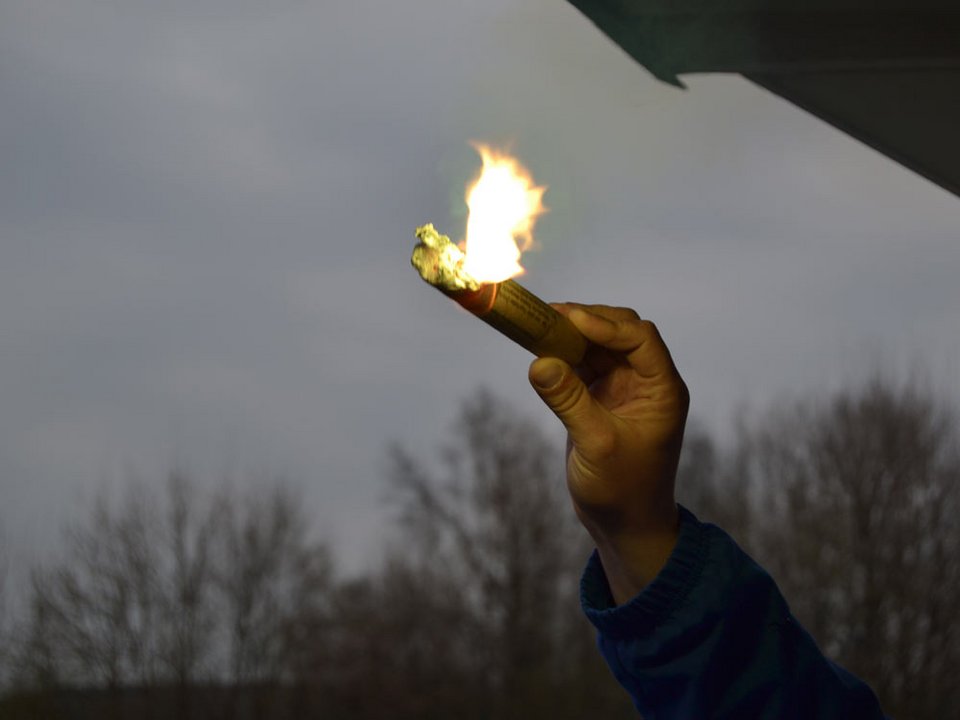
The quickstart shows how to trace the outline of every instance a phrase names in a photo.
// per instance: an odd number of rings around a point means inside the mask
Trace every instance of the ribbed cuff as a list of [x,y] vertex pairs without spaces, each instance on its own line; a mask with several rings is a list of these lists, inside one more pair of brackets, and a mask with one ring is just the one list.
[[680,519],[680,530],[677,543],[666,564],[657,576],[636,596],[623,605],[616,606],[596,549],[591,555],[581,578],[580,589],[581,606],[590,621],[603,635],[613,638],[645,635],[667,619],[685,600],[701,574],[707,550],[705,528],[689,510],[679,505]]

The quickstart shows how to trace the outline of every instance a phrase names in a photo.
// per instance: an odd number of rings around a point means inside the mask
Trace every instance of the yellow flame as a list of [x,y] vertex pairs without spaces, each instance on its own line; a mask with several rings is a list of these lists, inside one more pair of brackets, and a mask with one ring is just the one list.
[[464,270],[477,280],[486,283],[500,282],[525,272],[520,263],[521,254],[533,244],[532,230],[537,217],[546,211],[541,201],[546,188],[536,186],[530,173],[513,157],[481,144],[474,144],[482,160],[482,169],[477,179],[467,189],[466,201],[469,209],[465,246]]

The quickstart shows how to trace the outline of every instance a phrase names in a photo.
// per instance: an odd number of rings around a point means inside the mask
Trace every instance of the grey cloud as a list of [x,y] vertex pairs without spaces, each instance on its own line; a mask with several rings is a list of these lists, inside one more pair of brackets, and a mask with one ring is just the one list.
[[810,390],[865,362],[875,347],[920,355],[956,395],[958,293],[960,213],[956,199],[808,116],[736,78],[694,77],[687,93],[655,82],[570,7],[550,1],[476,3],[427,0],[406,3],[14,2],[5,4],[0,29],[0,396],[1,521],[22,555],[51,546],[54,528],[109,478],[118,486],[131,467],[148,476],[178,462],[204,470],[214,481],[234,467],[290,476],[306,487],[306,498],[329,536],[339,538],[353,567],[374,550],[382,516],[381,451],[392,438],[428,452],[467,392],[486,383],[555,427],[525,383],[527,356],[421,283],[407,264],[414,226],[430,220],[455,237],[462,229],[464,184],[477,168],[468,139],[508,142],[550,190],[526,284],[547,298],[597,300],[633,305],[659,322],[694,390],[694,411],[721,431],[738,403],[765,403],[784,390]]

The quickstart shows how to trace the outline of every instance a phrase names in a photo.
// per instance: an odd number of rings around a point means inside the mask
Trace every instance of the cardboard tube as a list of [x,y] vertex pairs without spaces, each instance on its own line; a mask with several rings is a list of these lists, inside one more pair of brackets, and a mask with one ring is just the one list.
[[462,272],[463,253],[445,236],[439,234],[431,224],[417,228],[416,235],[419,241],[412,253],[411,262],[425,281],[512,340],[539,357],[556,357],[573,366],[580,365],[589,343],[567,318],[512,279],[496,283],[481,284]]
[[486,284],[475,290],[448,290],[435,286],[439,290],[491,326],[538,357],[555,357],[563,360],[572,366],[578,366],[582,361],[589,343],[568,319],[517,282],[511,279],[497,284]]
[[569,320],[514,280],[508,280],[497,284],[488,284],[475,291],[459,291],[445,292],[462,306],[500,332],[538,357],[558,357],[572,366],[576,366],[582,362],[588,342]]

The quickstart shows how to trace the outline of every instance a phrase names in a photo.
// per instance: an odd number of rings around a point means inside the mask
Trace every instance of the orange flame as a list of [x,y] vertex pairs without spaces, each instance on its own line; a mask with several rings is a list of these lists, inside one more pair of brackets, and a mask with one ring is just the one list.
[[520,264],[521,253],[530,248],[533,242],[532,231],[537,217],[547,211],[541,202],[547,187],[536,186],[530,173],[513,157],[481,144],[473,144],[482,158],[482,169],[478,177],[467,189],[466,200],[469,210],[465,243],[464,270],[481,283],[496,283],[523,273],[524,269]]

